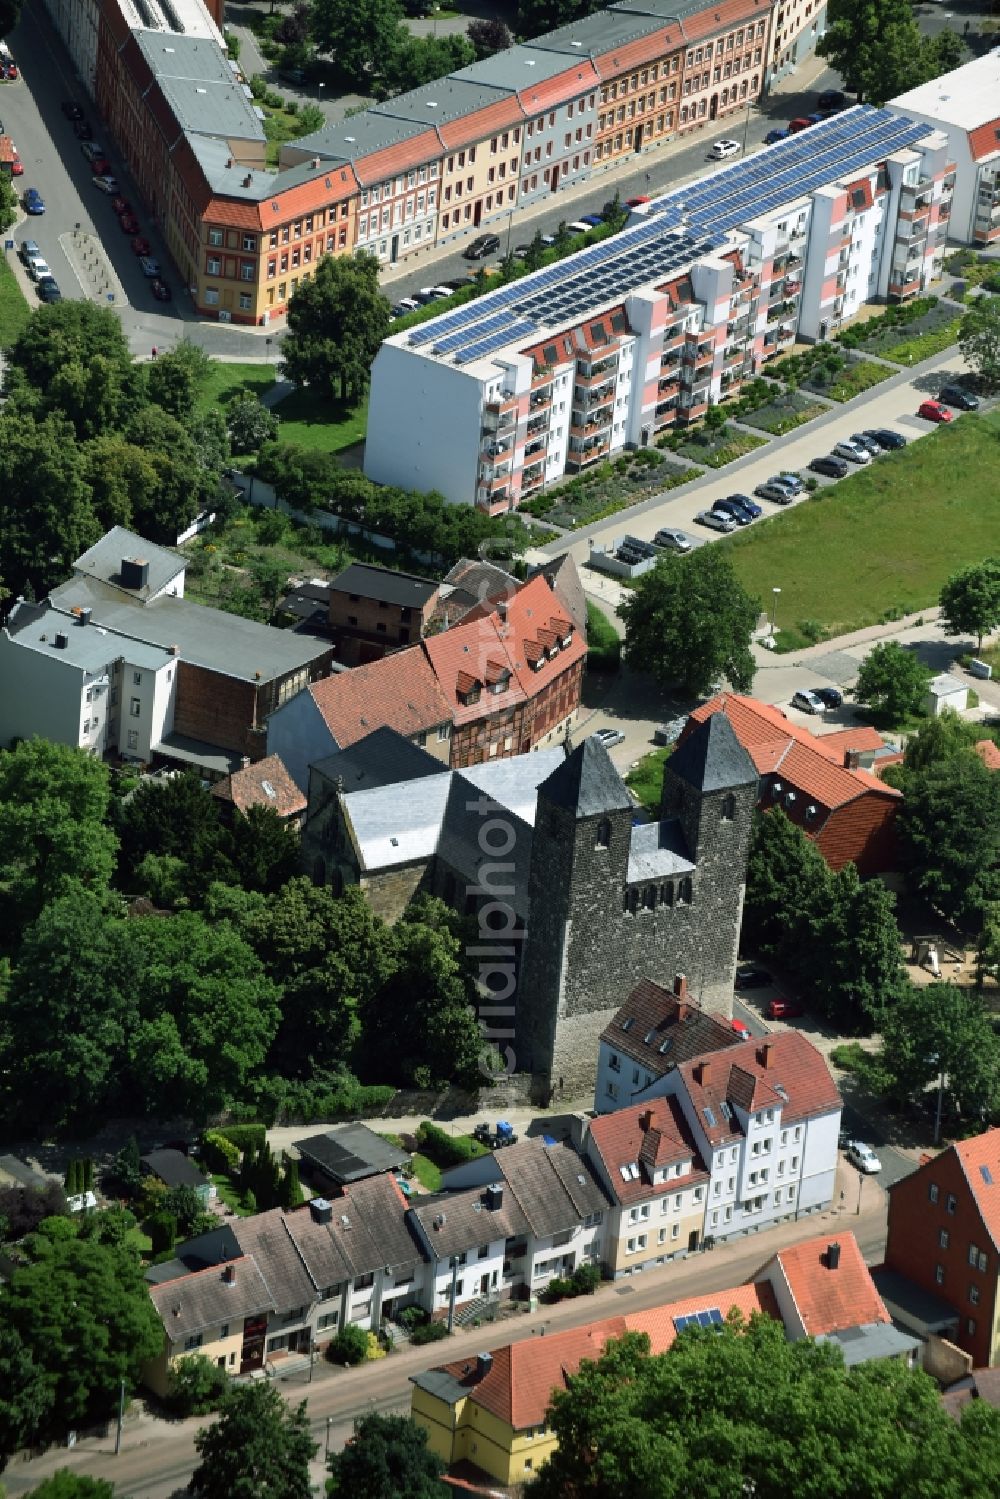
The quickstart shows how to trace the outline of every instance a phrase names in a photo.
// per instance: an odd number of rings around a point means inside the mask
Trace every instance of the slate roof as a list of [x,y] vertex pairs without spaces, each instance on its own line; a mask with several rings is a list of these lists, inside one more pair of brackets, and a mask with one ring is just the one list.
[[[783,1280],[793,1301],[806,1336],[819,1336],[865,1325],[891,1322],[890,1315],[877,1289],[852,1231],[821,1236],[779,1251],[761,1273],[764,1277],[772,1271]],[[838,1268],[830,1269],[829,1247],[832,1242],[840,1244]]]
[[756,783],[758,778],[753,762],[743,747],[724,713],[716,713],[699,723],[697,728],[685,734],[669,759],[670,771],[697,789],[710,793],[738,786]]
[[354,744],[315,763],[310,770],[333,784],[342,779],[345,793],[378,789],[382,787],[442,774],[442,763],[389,726],[371,732]]
[[414,575],[356,562],[349,566],[328,584],[329,590],[401,606],[422,609],[438,590],[439,583]]
[[478,559],[463,558],[459,560],[449,571],[441,583],[439,597],[431,616],[432,623],[446,629],[458,624],[472,609],[500,598],[507,600],[515,595],[520,584],[512,575],[492,563]]
[[408,738],[451,721],[453,711],[420,644],[313,684],[310,689],[315,703],[340,749],[351,746],[378,728],[389,727]]
[[300,1155],[317,1165],[332,1180],[341,1186],[382,1172],[398,1169],[410,1160],[407,1152],[391,1144],[363,1123],[350,1123],[293,1142]]
[[329,1224],[317,1222],[308,1206],[284,1216],[287,1228],[314,1284],[322,1291],[364,1274],[373,1273],[385,1266],[393,1267],[413,1264],[422,1258],[419,1247],[406,1227],[405,1216],[407,1204],[392,1176],[383,1174],[350,1185],[342,1194],[331,1200],[332,1218]]
[[592,735],[566,756],[563,762],[540,786],[539,793],[547,802],[573,813],[576,819],[599,816],[610,811],[631,810],[633,804],[624,783],[601,742]]
[[[736,1069],[735,1090],[746,1101],[765,1096],[770,1106],[782,1105],[782,1125],[842,1108],[842,1101],[824,1058],[804,1035],[794,1030],[771,1034],[765,1043],[756,1038],[726,1050],[681,1063],[677,1070],[700,1124],[711,1144],[716,1145],[738,1138],[742,1130],[735,1115],[728,1120],[721,1104],[730,1102],[733,1070]],[[777,1091],[783,1088],[787,1100]]]
[[488,1208],[485,1190],[476,1189],[426,1198],[410,1208],[407,1217],[419,1226],[434,1258],[442,1260],[489,1242],[519,1237],[529,1232],[531,1226],[515,1195],[504,1185],[501,1206],[497,1209]]
[[547,580],[563,610],[567,612],[577,630],[585,639],[587,630],[586,596],[572,555],[566,552],[543,563],[537,570]]
[[[150,542],[124,527],[114,526],[73,563],[74,571],[121,590],[130,598],[146,599],[166,587],[186,570],[186,561],[174,551]],[[145,588],[138,590],[125,588],[121,580],[121,563],[123,559],[148,562],[149,566],[148,581]]]
[[181,1151],[173,1149],[162,1149],[149,1152],[141,1156],[141,1162],[149,1172],[163,1182],[170,1188],[187,1185],[201,1188],[207,1185],[208,1180],[195,1163]]
[[583,1219],[608,1207],[608,1199],[595,1177],[589,1163],[567,1145],[546,1146],[540,1139],[530,1139],[513,1146],[504,1147],[495,1157],[505,1183],[505,1192],[512,1193],[535,1237],[544,1237],[577,1227]]
[[229,803],[244,815],[252,806],[269,808],[282,818],[294,817],[305,810],[307,801],[287,771],[279,755],[273,754],[263,759],[232,773],[212,786],[212,795],[221,801]]
[[288,1228],[286,1215],[279,1207],[271,1210],[235,1220],[233,1230],[243,1253],[251,1257],[262,1271],[273,1298],[275,1311],[279,1314],[309,1306],[315,1298],[317,1289],[306,1268]]
[[[276,1311],[274,1299],[261,1271],[251,1256],[244,1257],[150,1287],[149,1293],[171,1344],[175,1345],[190,1336],[221,1323],[238,1324],[242,1318]],[[227,1271],[233,1275],[233,1281],[226,1281]]]
[[[603,1164],[616,1201],[624,1204],[668,1194],[697,1181],[708,1182],[709,1176],[679,1105],[674,1097],[657,1099],[597,1117],[591,1123],[589,1137]],[[689,1163],[684,1174],[654,1185],[652,1172],[672,1164]],[[623,1178],[621,1169],[639,1165],[639,1176]]]
[[703,1010],[688,997],[682,1000],[649,979],[643,979],[637,984],[601,1035],[600,1040],[615,1051],[638,1063],[654,1078],[663,1075],[680,1062],[740,1043],[725,1020]]
[[663,877],[677,877],[692,873],[696,867],[690,856],[683,828],[677,818],[664,821],[648,823],[632,828],[630,841],[627,878],[630,883]]

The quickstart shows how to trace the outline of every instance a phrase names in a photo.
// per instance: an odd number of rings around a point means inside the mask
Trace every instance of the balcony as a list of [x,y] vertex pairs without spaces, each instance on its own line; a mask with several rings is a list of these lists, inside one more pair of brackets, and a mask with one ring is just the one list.
[[674,350],[678,350],[683,347],[686,335],[683,329],[675,331],[667,330],[664,335],[662,350],[664,354]]
[[552,383],[531,392],[530,399],[530,412],[537,414],[551,405],[553,392]]
[[577,386],[574,390],[574,402],[585,409],[593,407],[613,398],[615,389],[615,381],[604,383],[597,387]]
[[525,448],[525,458],[526,460],[536,455],[544,455],[547,445],[547,433],[536,441],[532,443]]
[[543,416],[533,418],[527,423],[526,434],[529,440],[540,433],[547,433],[549,425],[547,417]]
[[567,467],[579,470],[606,457],[610,451],[610,441],[607,437],[575,449],[571,447],[567,457]]

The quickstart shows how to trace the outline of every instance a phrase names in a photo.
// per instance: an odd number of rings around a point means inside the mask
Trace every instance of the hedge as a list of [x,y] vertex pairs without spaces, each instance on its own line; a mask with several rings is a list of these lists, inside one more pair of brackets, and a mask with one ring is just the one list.
[[204,1133],[201,1144],[201,1157],[209,1171],[222,1174],[230,1174],[239,1170],[241,1155],[240,1149],[224,1134],[216,1130],[211,1130]]
[[429,1121],[424,1121],[418,1128],[416,1139],[418,1148],[436,1164],[443,1166],[463,1164],[487,1153],[483,1146],[467,1136],[453,1137]]

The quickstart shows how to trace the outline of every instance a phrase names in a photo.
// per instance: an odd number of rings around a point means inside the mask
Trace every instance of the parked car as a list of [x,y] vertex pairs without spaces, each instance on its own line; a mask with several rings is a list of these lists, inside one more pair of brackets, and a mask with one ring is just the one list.
[[865,449],[872,458],[881,457],[884,450],[879,442],[864,432],[852,434],[850,441]]
[[500,241],[498,236],[494,234],[485,234],[479,236],[470,243],[462,253],[464,258],[474,260],[481,259],[497,252],[500,247]]
[[24,171],[23,164],[16,152],[16,147],[12,145],[12,159],[10,163],[10,171],[12,177],[18,177],[23,175]]
[[294,67],[281,70],[279,73],[279,80],[293,87],[301,86],[306,80],[306,75],[303,69]]
[[704,510],[695,515],[696,522],[713,530],[727,534],[737,530],[737,523],[733,518],[715,510]]
[[905,448],[907,440],[904,436],[890,429],[867,429],[864,436],[871,438],[881,446],[885,452]]
[[785,130],[776,128],[769,131],[764,138],[764,143],[769,145],[774,144],[787,138],[789,133]]
[[36,242],[30,239],[26,239],[21,241],[17,254],[24,264],[27,264],[29,260],[40,256],[41,252]]
[[515,259],[522,261],[526,260],[530,252],[531,246],[526,243],[522,243],[515,246],[512,253]]
[[586,214],[581,216],[580,222],[588,226],[588,228],[592,228],[600,226],[604,221],[600,214]]
[[798,117],[790,121],[788,128],[789,134],[794,134],[809,128],[814,122],[808,117]]
[[625,741],[625,734],[621,729],[603,728],[595,731],[592,737],[596,738],[605,749],[609,749]]
[[5,69],[5,76],[8,81],[16,81],[19,75],[17,66],[12,62],[7,62]]
[[49,275],[40,279],[38,283],[38,294],[42,302],[51,304],[62,300],[61,290],[53,277]]
[[92,140],[84,142],[81,146],[81,152],[87,161],[90,162],[97,158],[105,155],[104,148],[98,143]]
[[26,269],[30,278],[37,283],[44,278],[51,276],[51,271],[46,261],[40,254],[29,259],[26,263]]
[[71,121],[80,121],[83,117],[83,110],[81,106],[74,101],[63,101],[60,106],[62,112],[67,119]]
[[732,139],[723,139],[713,144],[709,153],[710,160],[724,160],[740,155],[742,148],[740,142]]
[[811,714],[822,714],[825,710],[825,704],[817,693],[809,689],[802,689],[794,693],[791,699],[791,705],[800,711]]
[[652,539],[654,545],[683,554],[690,552],[693,546],[692,540],[683,531],[667,528],[662,528],[657,531]]
[[416,310],[420,305],[414,298],[405,298],[391,307],[391,316],[395,318],[401,317],[412,311]]
[[130,248],[135,256],[144,256],[150,253],[150,245],[148,239],[138,235],[131,240]]
[[741,1040],[748,1040],[752,1039],[752,1033],[748,1025],[741,1019],[733,1017],[730,1022],[732,1031],[738,1035]]
[[839,457],[829,456],[819,457],[811,461],[808,466],[811,471],[834,478],[844,478],[849,472],[847,463]]
[[866,448],[852,439],[845,439],[835,444],[832,451],[834,455],[860,466],[864,466],[871,462],[871,455]]
[[848,106],[847,96],[841,90],[826,90],[820,94],[817,102],[819,110],[828,113],[839,111]]
[[952,412],[938,401],[932,400],[926,400],[918,407],[917,416],[935,423],[950,423],[953,419]]
[[793,495],[797,495],[805,491],[805,483],[798,474],[784,472],[773,477],[768,482],[780,485],[789,489]]
[[118,216],[132,211],[130,203],[123,196],[117,196],[112,199],[111,207],[113,212]]
[[119,191],[119,184],[116,178],[112,175],[102,175],[93,177],[94,185],[101,191],[109,195],[117,195]]
[[792,491],[784,485],[769,481],[759,485],[754,489],[754,494],[773,503],[784,505],[790,504],[795,497]]
[[783,998],[776,998],[769,1002],[766,1012],[767,1018],[771,1020],[801,1018],[804,1014],[804,1008],[800,1002]]
[[109,160],[102,156],[96,156],[90,160],[91,171],[98,176],[106,176],[111,174],[111,165]]
[[150,284],[150,288],[154,297],[159,301],[166,302],[171,300],[172,294],[169,285],[161,279],[154,279]]
[[747,495],[740,493],[736,493],[728,496],[727,498],[741,506],[753,519],[759,518],[763,513],[763,507],[759,505]]
[[418,306],[422,306],[450,295],[449,291],[435,287],[431,288],[423,288],[417,291],[412,294],[412,300],[416,302]]
[[738,526],[746,526],[752,523],[754,517],[741,505],[734,498],[722,498],[715,501],[712,506],[712,511],[731,517]]
[[843,694],[838,688],[827,686],[822,686],[812,689],[815,696],[821,699],[826,709],[836,709],[842,706],[843,700]]
[[580,219],[569,223],[567,227],[570,234],[586,234],[590,232],[592,225],[582,219]]
[[46,210],[44,201],[36,188],[28,188],[23,200],[26,214],[33,216],[43,215]]
[[160,266],[157,260],[150,256],[143,256],[139,258],[139,265],[144,276],[151,279],[158,279],[160,275]]
[[625,206],[629,208],[635,208],[651,201],[651,198],[647,195],[639,195],[625,199]]
[[862,1174],[875,1174],[881,1171],[881,1162],[872,1149],[866,1143],[859,1141],[851,1141],[845,1151],[846,1159],[858,1169]]
[[978,397],[958,385],[950,384],[940,388],[938,399],[939,403],[965,411],[973,411],[978,409],[980,405]]
[[122,232],[130,236],[137,236],[139,228],[139,222],[134,214],[124,214],[119,217],[119,224]]
[[82,118],[75,121],[73,127],[74,133],[79,140],[84,141],[90,141],[94,138],[92,128],[88,121]]
[[770,986],[773,982],[773,977],[769,971],[760,966],[743,964],[737,968],[735,979],[735,987],[741,989],[747,989]]

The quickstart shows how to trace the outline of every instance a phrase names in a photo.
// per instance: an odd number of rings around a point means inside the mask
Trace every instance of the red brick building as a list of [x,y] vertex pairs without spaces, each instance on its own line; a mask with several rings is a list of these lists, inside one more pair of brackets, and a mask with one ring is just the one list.
[[355,666],[378,660],[390,652],[421,640],[438,600],[440,584],[422,577],[356,562],[342,572],[329,586],[328,626],[336,647],[337,660],[346,666]]
[[892,869],[895,863],[895,820],[902,794],[879,779],[876,769],[899,760],[875,730],[865,725],[818,736],[788,720],[781,710],[746,696],[722,693],[692,712],[681,740],[698,724],[718,712],[725,712],[741,744],[751,756],[760,778],[758,805],[762,811],[780,806],[816,845],[834,871],[853,861],[862,875],[873,875]]
[[974,1368],[1000,1364],[1000,1341],[998,1284],[1000,1280],[1000,1129],[993,1129],[973,1139],[957,1143],[890,1187],[885,1266],[923,1289],[950,1303],[960,1318],[955,1342],[972,1357]]

